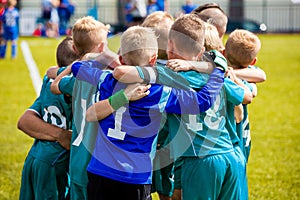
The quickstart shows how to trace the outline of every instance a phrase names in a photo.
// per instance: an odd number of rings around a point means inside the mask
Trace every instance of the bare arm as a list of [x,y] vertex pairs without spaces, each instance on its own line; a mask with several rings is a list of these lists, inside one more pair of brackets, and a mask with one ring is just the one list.
[[[127,86],[127,87],[124,91],[124,96],[121,97],[111,96],[111,99],[106,99],[98,102],[89,107],[86,114],[86,120],[89,121],[97,121],[103,119],[125,104],[128,103],[128,100],[133,101],[140,99],[146,96],[150,93],[149,89],[152,85],[136,84],[131,84]],[[117,102],[118,105],[117,105],[113,102]],[[126,99],[123,98],[125,97]]]
[[249,82],[260,83],[266,81],[266,76],[265,72],[261,69],[257,68],[243,68],[241,69],[236,69],[234,70],[237,77],[243,80],[245,80]]
[[114,69],[113,74],[114,78],[115,78],[121,82],[126,83],[142,83],[144,81],[140,76],[136,67],[132,66],[119,66]]
[[193,70],[197,71],[201,73],[205,73],[210,74],[213,70],[214,68],[212,64],[208,62],[202,61],[189,61],[178,59],[172,59],[167,61],[167,67],[168,67],[174,71],[186,71]]
[[240,123],[243,119],[244,112],[243,114],[243,108],[242,104],[238,104],[240,105],[234,107],[234,115],[236,122],[236,123]]
[[58,127],[51,124],[47,123],[41,119],[39,115],[35,112],[31,110],[26,110],[25,112],[20,118],[17,125],[18,129],[19,129],[31,137],[38,139],[52,141],[56,141],[60,143],[64,148],[68,150],[70,149],[70,145],[71,137],[72,132]]
[[100,53],[89,53],[85,54],[82,60],[95,60],[104,65],[104,66],[108,66],[112,68],[112,69],[116,68],[116,67],[121,65],[120,61],[119,60],[119,56],[115,53],[109,49],[106,49],[104,52]]
[[46,73],[49,78],[54,79],[57,77],[57,73],[59,69],[59,67],[55,66],[51,67],[47,70],[47,72]]
[[252,93],[253,97],[256,97],[258,93],[258,91],[257,87],[255,83],[250,83],[252,87]]

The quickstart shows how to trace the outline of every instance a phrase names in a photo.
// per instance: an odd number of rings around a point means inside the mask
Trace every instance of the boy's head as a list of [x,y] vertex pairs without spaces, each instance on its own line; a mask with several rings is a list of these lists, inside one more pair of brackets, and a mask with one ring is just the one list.
[[17,1],[15,0],[8,0],[7,3],[8,8],[9,7],[13,6],[13,7],[17,5]]
[[148,27],[152,28],[155,32],[157,36],[158,48],[159,46],[158,53],[158,58],[163,59],[167,59],[167,53],[168,37],[170,29],[174,21],[173,17],[168,13],[163,11],[157,11],[152,13],[147,16],[142,24],[143,27]]
[[205,49],[206,51],[215,50],[222,52],[224,49],[224,47],[222,41],[219,37],[218,32],[215,26],[209,23],[205,22],[205,45],[204,43]]
[[217,28],[219,35],[220,38],[222,39],[226,31],[228,20],[227,16],[225,13],[218,4],[214,3],[209,3],[202,5],[192,11],[192,13],[198,15],[203,21],[208,22],[215,26]]
[[196,60],[200,59],[205,49],[204,46],[204,39],[205,27],[204,23],[200,18],[193,14],[186,14],[176,19],[171,28],[169,36],[168,49],[168,58],[171,59],[175,59],[175,58],[187,60]]
[[72,29],[72,34],[75,48],[81,58],[84,54],[89,53],[98,53],[103,52],[105,48],[107,43],[107,36],[109,29],[109,27],[91,17],[92,16],[88,16],[80,18],[76,21]]
[[78,54],[74,51],[73,46],[73,41],[71,37],[66,37],[58,46],[56,52],[56,59],[58,67],[64,67],[69,65],[77,59],[79,59],[79,58]]
[[261,43],[258,37],[253,33],[249,31],[245,30],[236,30],[232,32],[231,32],[226,42],[225,47],[225,56],[228,61],[228,65],[229,65],[234,68],[248,67],[248,65],[253,65],[256,61],[256,57],[261,47]]
[[150,28],[138,26],[132,26],[123,33],[121,37],[121,43],[119,52],[120,56],[120,60],[122,64],[130,65],[147,66],[153,66],[156,61],[158,48],[157,39],[154,31]]

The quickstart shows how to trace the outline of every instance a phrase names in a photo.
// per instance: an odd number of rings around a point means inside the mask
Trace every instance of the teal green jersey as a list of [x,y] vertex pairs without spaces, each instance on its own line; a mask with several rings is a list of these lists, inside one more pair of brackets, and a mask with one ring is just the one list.
[[[236,124],[237,128],[237,135],[238,135],[241,142],[240,141],[240,146],[243,152],[245,157],[246,157],[246,161],[248,161],[250,153],[251,145],[251,139],[250,128],[250,124],[248,112],[248,108],[247,104],[243,104],[243,119],[240,123]],[[246,81],[243,81],[251,91],[253,90],[252,86]]]
[[[233,151],[232,145],[228,131],[225,127],[227,110],[226,111],[227,105],[225,99],[227,99],[232,102],[239,102],[243,93],[243,89],[238,86],[230,80],[225,80],[223,88],[212,107],[208,111],[195,115],[174,115],[170,116],[171,126],[169,123],[170,133],[172,135],[173,151],[175,157],[184,156],[193,156],[200,157]],[[180,74],[188,80],[190,85],[195,89],[199,89],[207,82],[208,75],[199,73],[192,71],[187,72],[181,72]]]
[[[29,109],[34,111],[40,115],[42,119],[46,122],[64,129],[71,129],[72,125],[72,114],[71,101],[70,97],[63,95],[55,95],[50,91],[50,87],[53,80],[45,76],[43,80],[43,83],[40,95]],[[35,140],[34,144],[30,150],[29,154],[35,158],[42,160],[51,164],[64,161],[69,158],[69,152],[62,147],[59,143],[55,142],[40,140]]]
[[[241,141],[242,139],[239,135],[237,131],[236,123],[234,115],[234,107],[242,103],[243,102],[243,98],[241,98],[237,101],[233,102],[228,99],[227,104],[227,108],[226,123],[226,127],[229,132],[232,142],[232,144],[237,145],[241,145],[242,142]],[[244,81],[243,82],[252,92],[252,88],[251,85]],[[239,94],[240,97],[244,97],[244,92]],[[229,87],[228,89],[230,89]]]
[[71,182],[75,183],[78,185],[85,187],[87,186],[88,180],[86,169],[91,157],[94,147],[94,142],[96,138],[98,125],[97,122],[87,122],[85,118],[86,112],[89,106],[91,106],[94,101],[96,91],[96,87],[86,82],[78,80],[73,76],[66,76],[61,79],[59,84],[59,88],[61,92],[72,95],[73,121],[71,145],[70,154],[70,165],[69,169]]

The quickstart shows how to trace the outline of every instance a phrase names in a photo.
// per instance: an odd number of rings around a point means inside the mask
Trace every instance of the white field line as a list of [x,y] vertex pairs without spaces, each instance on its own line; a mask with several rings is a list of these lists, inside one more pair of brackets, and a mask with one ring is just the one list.
[[29,47],[27,42],[26,41],[22,41],[21,43],[21,47],[24,57],[26,63],[28,68],[33,85],[37,96],[39,95],[42,84],[42,80],[40,76],[39,71],[33,58]]

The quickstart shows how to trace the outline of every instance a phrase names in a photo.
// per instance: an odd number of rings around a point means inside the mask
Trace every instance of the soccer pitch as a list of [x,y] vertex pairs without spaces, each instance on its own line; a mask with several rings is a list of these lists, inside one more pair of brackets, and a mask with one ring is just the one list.
[[[300,38],[300,34],[288,35],[267,35],[258,35],[262,42],[262,48],[258,56],[258,66],[265,70],[267,77],[267,81],[258,85],[258,95],[249,107],[252,138],[252,148],[248,165],[248,178],[250,199],[300,199],[300,193],[300,104]],[[6,59],[0,61],[1,104],[0,127],[0,199],[7,199],[11,200],[18,199],[22,168],[27,153],[34,140],[17,129],[17,120],[32,103],[36,96],[21,49],[19,45],[17,60],[10,60],[10,48],[8,48]],[[55,65],[55,50],[61,39],[37,38],[19,38],[19,44],[22,40],[27,42],[42,78],[48,67]],[[119,37],[109,39],[110,48],[116,51],[119,45]]]

